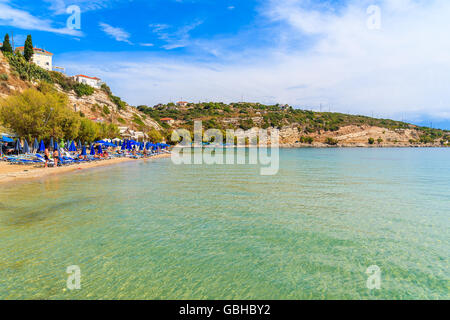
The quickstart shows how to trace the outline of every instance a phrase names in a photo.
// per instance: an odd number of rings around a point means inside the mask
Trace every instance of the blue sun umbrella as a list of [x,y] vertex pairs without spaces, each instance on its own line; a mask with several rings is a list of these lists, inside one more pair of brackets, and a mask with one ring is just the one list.
[[39,147],[39,145],[36,137],[33,144],[33,151],[36,152],[37,152],[37,151]]
[[43,141],[44,140],[41,140],[38,151],[39,153],[44,152],[45,152],[45,145]]
[[82,156],[86,156],[87,155],[86,148],[84,145],[82,148],[82,153],[81,154]]
[[74,141],[73,140],[69,148],[70,153],[71,152],[73,152],[77,151]]
[[22,147],[20,143],[20,140],[18,139],[17,138],[14,150],[18,152],[21,152],[22,151]]
[[139,151],[143,151],[143,144],[140,144]]
[[58,150],[59,153],[59,147],[57,142],[55,142],[54,145],[53,149],[56,150]]
[[0,141],[9,143],[14,142],[14,140],[8,137],[4,136],[2,136],[0,140]]
[[90,155],[94,156],[95,154],[95,149],[93,143],[91,146]]
[[98,153],[101,154],[103,153],[101,143],[98,147]]
[[24,139],[23,149],[23,153],[29,153],[30,151],[28,143],[26,139]]
[[124,143],[126,142],[122,143],[121,148],[122,151],[126,149],[126,144]]

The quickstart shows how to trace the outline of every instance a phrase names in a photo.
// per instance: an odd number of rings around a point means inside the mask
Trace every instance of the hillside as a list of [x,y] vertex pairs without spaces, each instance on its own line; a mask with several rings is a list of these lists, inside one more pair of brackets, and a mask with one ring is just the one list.
[[78,112],[83,116],[98,122],[112,123],[118,126],[128,127],[133,130],[146,132],[152,128],[161,130],[161,127],[149,117],[142,113],[134,107],[128,105],[119,98],[114,96],[110,90],[106,85],[99,89],[91,88],[87,90],[80,85],[79,86],[69,78],[58,72],[49,72],[34,65],[25,66],[15,60],[10,60],[0,52],[0,97],[6,97],[17,92],[21,92],[28,88],[37,88],[41,80],[52,83],[58,91],[63,92],[67,95],[70,101],[70,106],[74,111]]
[[[57,90],[66,94],[69,99],[69,107],[82,116],[96,122],[109,123],[137,131],[148,132],[153,128],[159,131],[166,140],[170,141],[171,130],[175,128],[185,128],[193,130],[193,120],[202,120],[204,129],[215,128],[223,130],[240,128],[246,130],[254,127],[269,128],[276,128],[280,130],[281,143],[286,146],[314,146],[318,147],[329,146],[382,146],[386,147],[405,146],[449,146],[450,131],[415,126],[404,122],[353,115],[295,109],[289,106],[267,105],[256,103],[190,103],[184,106],[178,106],[173,103],[151,107],[146,106],[132,107],[114,95],[105,83],[99,90],[86,85],[77,83],[59,72],[49,72],[34,65],[26,63],[14,56],[5,57],[0,51],[0,97],[5,97],[29,88],[37,88],[41,82],[51,83]],[[160,120],[164,118],[171,118],[176,121],[170,125]]]
[[297,109],[287,106],[273,105],[269,106],[256,103],[234,103],[230,104],[218,103],[207,103],[189,104],[183,107],[171,103],[166,105],[159,105],[154,107],[138,106],[139,110],[156,120],[165,128],[170,128],[167,124],[161,123],[160,119],[168,117],[175,120],[172,128],[186,128],[192,130],[194,120],[203,120],[203,129],[216,128],[223,130],[240,128],[246,130],[253,127],[270,128],[280,128],[281,143],[287,146],[325,146],[329,145],[346,146],[366,146],[370,145],[391,147],[396,146],[436,146],[447,145],[450,138],[450,132],[442,130],[416,126],[411,124],[387,119],[381,119],[337,113],[321,112],[315,112]]

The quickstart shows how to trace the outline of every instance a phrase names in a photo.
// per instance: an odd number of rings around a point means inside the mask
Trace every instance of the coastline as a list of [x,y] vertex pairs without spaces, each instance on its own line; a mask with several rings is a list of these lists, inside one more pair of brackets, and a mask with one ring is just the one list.
[[33,165],[11,165],[6,162],[0,162],[0,186],[9,183],[30,181],[47,177],[69,173],[73,173],[82,170],[90,169],[99,167],[110,166],[126,162],[169,158],[171,154],[161,154],[148,158],[135,159],[129,158],[119,158],[94,162],[84,163],[74,165],[55,168],[49,168],[37,167]]

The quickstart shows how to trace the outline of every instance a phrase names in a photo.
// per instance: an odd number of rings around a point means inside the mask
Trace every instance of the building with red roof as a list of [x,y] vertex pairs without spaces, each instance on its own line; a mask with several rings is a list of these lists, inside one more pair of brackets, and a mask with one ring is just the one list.
[[72,77],[75,81],[81,83],[89,85],[92,87],[99,89],[101,86],[102,82],[100,78],[87,76],[82,74],[80,74]]
[[[36,48],[33,48],[34,53],[32,57],[32,62],[39,66],[40,67],[49,71],[52,71],[52,61],[53,53],[47,51],[43,49],[35,47]],[[16,48],[16,51],[21,53],[22,55],[24,52],[24,47],[22,46]]]

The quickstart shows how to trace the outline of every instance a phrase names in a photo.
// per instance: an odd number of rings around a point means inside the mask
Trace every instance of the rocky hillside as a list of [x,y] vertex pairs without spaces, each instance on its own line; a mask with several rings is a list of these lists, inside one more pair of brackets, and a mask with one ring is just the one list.
[[[56,89],[67,94],[70,101],[70,105],[75,111],[92,120],[97,121],[116,124],[118,126],[127,127],[136,131],[142,131],[146,132],[152,128],[162,130],[158,123],[135,108],[119,100],[124,104],[119,106],[114,100],[110,91],[101,89],[94,89],[91,94],[83,95],[79,95],[73,90],[64,90],[62,86],[56,81],[54,85]],[[5,97],[28,88],[36,87],[40,84],[38,79],[27,79],[19,74],[10,64],[7,58],[0,52],[0,97]],[[45,72],[51,77],[53,76],[57,80],[63,81],[68,83],[70,79],[60,74],[55,77],[56,72]]]
[[[180,107],[172,103],[153,107],[141,106],[137,108],[159,122],[161,118],[171,118],[175,120],[171,127],[193,129],[193,120],[203,120],[203,129],[216,128],[223,130],[240,128],[246,131],[252,127],[269,128],[276,128],[280,130],[281,143],[287,146],[384,146],[388,147],[401,146],[447,146],[450,139],[450,131],[421,127],[398,121],[337,113],[323,112],[317,112],[295,109],[289,106],[273,105],[269,106],[256,103],[226,103],[206,103],[190,104]],[[167,124],[161,124],[168,129]]]

